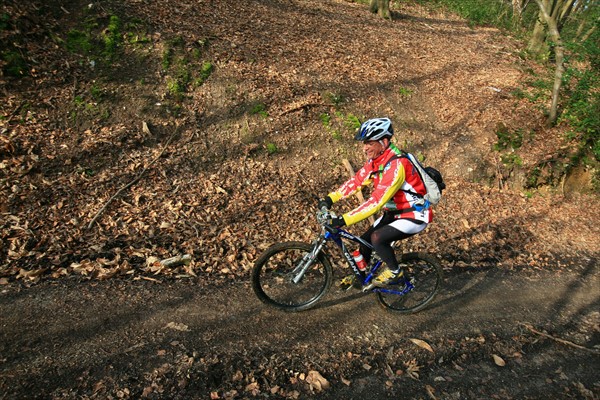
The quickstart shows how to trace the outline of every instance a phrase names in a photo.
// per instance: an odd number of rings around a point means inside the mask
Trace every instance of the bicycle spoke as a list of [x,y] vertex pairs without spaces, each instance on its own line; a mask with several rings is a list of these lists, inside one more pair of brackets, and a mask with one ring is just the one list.
[[[291,242],[276,245],[267,250],[256,262],[253,274],[253,288],[259,298],[263,301],[277,307],[293,311],[299,311],[311,307],[326,291],[331,283],[331,267],[327,259],[323,256],[318,257],[305,271],[303,258],[312,248],[308,245],[303,243]],[[293,282],[300,272],[302,275],[297,283]]]

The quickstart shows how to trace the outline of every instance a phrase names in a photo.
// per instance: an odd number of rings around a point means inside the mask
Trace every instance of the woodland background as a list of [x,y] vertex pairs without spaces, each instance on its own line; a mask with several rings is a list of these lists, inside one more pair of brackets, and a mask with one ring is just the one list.
[[[598,1],[409,0],[378,3],[338,0],[182,0],[2,1],[0,8],[0,398],[104,399],[109,398],[405,398],[597,399],[600,320],[598,309],[599,199]],[[281,314],[259,303],[249,288],[249,271],[261,251],[278,240],[312,240],[319,227],[314,219],[316,200],[347,179],[346,159],[356,170],[365,161],[353,137],[361,120],[386,115],[394,121],[396,144],[443,172],[448,187],[426,232],[403,244],[404,249],[436,253],[447,276],[438,299],[425,311],[405,319],[379,310],[368,295],[331,292],[320,308],[299,315]],[[334,209],[341,212],[359,203],[354,196]],[[335,260],[336,279],[347,272],[341,260]],[[190,262],[173,265],[163,261],[185,255]],[[363,222],[349,229],[357,234],[368,226]]]
[[[416,245],[438,253],[452,264],[527,264],[597,253],[595,213],[582,218],[582,210],[593,210],[598,188],[598,9],[593,1],[514,2],[486,1],[392,2],[390,20],[380,19],[362,4],[343,1],[227,5],[220,2],[179,2],[162,5],[140,0],[125,2],[3,2],[0,18],[2,81],[0,171],[1,176],[0,275],[3,282],[68,276],[93,277],[215,274],[220,277],[246,276],[258,252],[276,239],[311,238],[314,196],[322,196],[348,177],[341,160],[349,159],[356,169],[364,160],[350,137],[361,120],[382,114],[394,119],[398,144],[441,170],[449,183],[446,202],[439,208],[437,229]],[[546,9],[560,28],[563,67],[557,120],[550,121],[558,44],[539,14]],[[185,268],[166,268],[158,261],[188,253],[193,259]]]

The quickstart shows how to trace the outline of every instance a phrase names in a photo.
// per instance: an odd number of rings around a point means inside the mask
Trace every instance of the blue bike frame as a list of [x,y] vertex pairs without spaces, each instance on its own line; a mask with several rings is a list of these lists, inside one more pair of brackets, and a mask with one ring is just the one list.
[[[383,261],[377,258],[371,269],[364,272],[359,270],[354,258],[345,245],[342,239],[346,239],[367,247],[373,251],[373,246],[361,238],[354,235],[340,228],[334,229],[326,229],[324,236],[323,234],[324,241],[333,241],[341,250],[347,261],[353,270],[356,277],[362,286],[368,285],[374,277],[376,272],[381,266]],[[407,282],[407,285],[401,290],[395,290],[387,288],[375,288],[371,291],[377,292],[381,292],[400,295],[403,295],[411,291],[414,287],[411,282]],[[375,253],[373,252],[373,257],[376,257]]]
[[332,230],[326,230],[323,238],[327,241],[333,241],[341,250],[344,256],[351,267],[356,277],[363,286],[369,283],[382,263],[382,260],[377,260],[370,271],[364,271],[359,270],[354,258],[342,240],[344,238],[367,247],[373,251],[373,246],[361,238],[354,235],[342,229],[338,228],[335,232]]

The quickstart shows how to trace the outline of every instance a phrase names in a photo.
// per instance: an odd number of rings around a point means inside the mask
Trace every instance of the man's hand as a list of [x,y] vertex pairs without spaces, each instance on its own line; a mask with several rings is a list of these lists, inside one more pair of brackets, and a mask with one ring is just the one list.
[[334,228],[338,228],[342,227],[346,225],[344,220],[343,216],[340,216],[332,218],[331,222],[329,225]]
[[318,209],[321,210],[324,206],[326,209],[330,209],[333,203],[333,202],[329,196],[327,196],[323,199],[319,200],[318,205]]

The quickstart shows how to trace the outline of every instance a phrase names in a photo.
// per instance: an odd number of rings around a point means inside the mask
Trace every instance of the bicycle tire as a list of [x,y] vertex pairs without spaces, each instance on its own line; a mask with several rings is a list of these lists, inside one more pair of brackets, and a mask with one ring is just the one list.
[[331,287],[333,273],[331,264],[326,254],[320,253],[315,261],[308,269],[300,282],[296,284],[291,281],[291,275],[294,268],[307,252],[312,251],[312,245],[301,242],[284,242],[272,245],[261,254],[255,263],[252,274],[252,286],[255,293],[262,302],[280,309],[293,312],[306,310],[314,306]]
[[[403,295],[381,292],[377,292],[377,298],[380,304],[387,310],[402,314],[408,314],[415,313],[423,309],[432,301],[439,290],[443,280],[443,270],[439,262],[433,255],[422,253],[408,253],[406,254],[397,255],[400,263],[409,277],[414,278],[414,289]],[[395,289],[392,285],[390,289]]]

